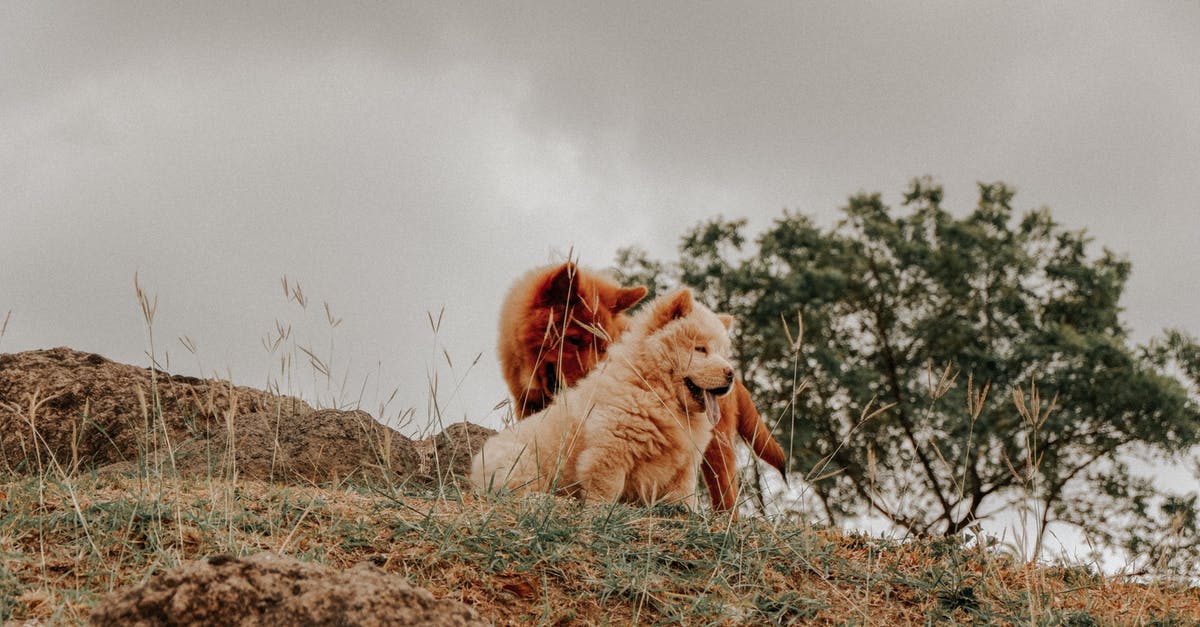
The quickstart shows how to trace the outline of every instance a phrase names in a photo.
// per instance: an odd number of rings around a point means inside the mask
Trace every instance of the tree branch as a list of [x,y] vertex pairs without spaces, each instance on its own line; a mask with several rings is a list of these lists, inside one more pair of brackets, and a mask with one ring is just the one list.
[[[907,414],[903,390],[899,380],[899,366],[891,345],[889,335],[883,325],[882,314],[879,307],[867,306],[873,316],[886,367],[885,375],[892,390],[896,403],[896,416],[909,442],[912,446],[938,500],[943,508],[943,516],[948,521],[952,515],[952,506],[947,500],[940,482],[937,477],[930,459],[917,441],[914,428]],[[878,284],[883,284],[877,265],[873,256],[868,256],[867,260],[873,276]]]

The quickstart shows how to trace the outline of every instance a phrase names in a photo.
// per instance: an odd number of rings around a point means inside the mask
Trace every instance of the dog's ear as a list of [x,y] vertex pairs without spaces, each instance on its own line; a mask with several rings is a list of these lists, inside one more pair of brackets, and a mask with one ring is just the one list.
[[573,262],[568,261],[548,273],[543,280],[538,291],[538,301],[545,306],[563,305],[572,300],[579,291],[579,285],[580,273]]
[[687,316],[693,311],[694,303],[691,290],[686,288],[654,301],[646,331],[647,335],[653,333],[674,320]]
[[717,317],[727,330],[731,329],[734,319],[730,314],[718,313]]
[[627,288],[622,288],[618,290],[615,302],[611,309],[614,314],[624,311],[632,307],[642,300],[648,294],[648,289],[644,286],[638,286]]

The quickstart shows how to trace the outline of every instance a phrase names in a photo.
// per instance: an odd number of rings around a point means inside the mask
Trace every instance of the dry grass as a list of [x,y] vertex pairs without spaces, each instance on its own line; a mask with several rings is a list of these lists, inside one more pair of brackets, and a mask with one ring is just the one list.
[[[915,624],[954,623],[1098,625],[1121,624],[1200,625],[1200,589],[1109,580],[1086,569],[1028,565],[986,544],[953,539],[894,541],[814,527],[801,520],[707,517],[675,509],[585,505],[556,497],[482,499],[447,486],[422,490],[411,488],[299,487],[248,481],[234,475],[175,479],[169,452],[162,464],[143,463],[131,470],[98,473],[44,459],[37,474],[0,477],[0,623],[83,624],[92,608],[115,588],[140,582],[181,562],[221,554],[243,555],[271,551],[341,568],[366,559],[441,596],[462,600],[498,624]],[[327,385],[334,381],[329,360],[291,339],[290,326],[277,322],[278,333],[267,350],[282,348],[280,388],[291,388],[291,364],[307,360]],[[155,299],[135,286],[146,324],[152,361]],[[161,432],[161,406],[153,394],[144,401],[146,431]],[[431,423],[441,422],[436,378],[431,381]],[[298,285],[284,281],[284,293],[303,308],[306,300]],[[325,306],[331,330],[338,322]],[[195,345],[180,339],[192,354]]]
[[219,554],[244,555],[267,550],[342,568],[367,559],[442,596],[463,600],[498,624],[578,623],[649,624],[664,622],[695,624],[903,624],[953,622],[1036,624],[1196,624],[1200,619],[1200,589],[1110,581],[1081,569],[1030,566],[956,540],[893,542],[790,522],[772,522],[746,517],[733,523],[669,509],[584,506],[572,500],[549,497],[489,500],[454,494],[391,493],[244,482],[232,487],[219,482],[161,479],[149,482],[134,474],[91,474],[70,477],[28,477],[10,481],[0,488],[0,619],[58,624],[79,624],[107,592],[188,560]]

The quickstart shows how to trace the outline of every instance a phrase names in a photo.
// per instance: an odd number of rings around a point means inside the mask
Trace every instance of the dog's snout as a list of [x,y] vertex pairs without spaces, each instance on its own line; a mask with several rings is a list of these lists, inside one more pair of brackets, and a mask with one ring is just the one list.
[[724,375],[727,383],[732,383],[734,377],[734,373],[732,367],[726,367],[724,370]]

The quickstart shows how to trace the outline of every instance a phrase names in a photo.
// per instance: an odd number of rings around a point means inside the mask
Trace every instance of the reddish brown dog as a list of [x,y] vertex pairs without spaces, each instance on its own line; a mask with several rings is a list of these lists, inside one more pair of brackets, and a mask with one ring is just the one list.
[[[624,312],[644,298],[648,291],[644,286],[623,287],[603,275],[580,268],[571,262],[534,269],[516,281],[505,299],[500,316],[498,352],[503,373],[514,399],[516,415],[521,419],[548,407],[559,387],[571,387],[603,358],[609,345],[625,330],[627,322]],[[733,439],[735,432],[747,442],[758,457],[785,474],[785,454],[764,423],[743,383],[737,379],[731,393],[719,398],[721,414],[705,453],[701,470],[715,510],[732,510],[736,505],[738,494]]]

